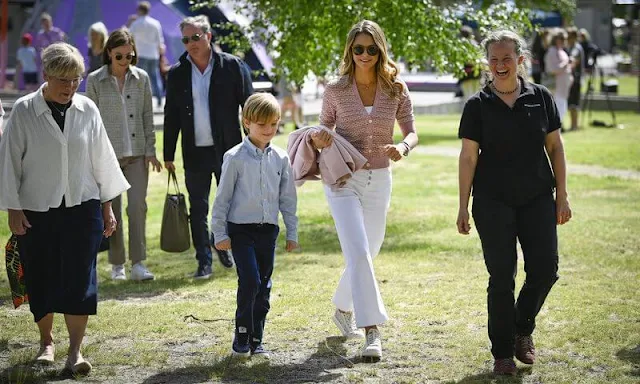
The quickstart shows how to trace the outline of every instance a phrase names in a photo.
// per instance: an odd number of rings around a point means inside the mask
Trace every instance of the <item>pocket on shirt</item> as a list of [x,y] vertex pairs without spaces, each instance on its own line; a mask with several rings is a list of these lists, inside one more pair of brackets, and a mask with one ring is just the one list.
[[524,113],[526,113],[527,126],[533,129],[538,132],[542,133],[546,133],[548,127],[548,123],[544,107],[541,102],[537,103],[524,103],[523,105]]

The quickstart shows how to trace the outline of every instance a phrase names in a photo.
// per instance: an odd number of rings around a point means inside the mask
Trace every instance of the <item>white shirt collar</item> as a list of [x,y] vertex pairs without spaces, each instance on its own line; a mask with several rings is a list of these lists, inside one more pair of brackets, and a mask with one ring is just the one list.
[[[212,68],[213,64],[213,50],[211,50],[210,53],[210,55],[208,63],[207,68]],[[192,65],[197,67],[194,62],[190,54],[187,54],[187,57],[186,57]]]
[[[50,110],[49,106],[47,104],[43,94],[43,90],[47,84],[47,81],[41,85],[36,94],[34,100],[34,107],[36,115],[39,116],[44,113]],[[84,106],[78,102],[78,96],[75,92],[72,98],[72,102],[69,108],[75,108],[81,111],[84,111]]]

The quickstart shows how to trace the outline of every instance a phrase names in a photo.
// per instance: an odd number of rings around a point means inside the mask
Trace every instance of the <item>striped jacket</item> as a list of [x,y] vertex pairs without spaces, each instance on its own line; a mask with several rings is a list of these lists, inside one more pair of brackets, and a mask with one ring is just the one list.
[[87,79],[86,95],[94,101],[99,110],[110,141],[118,158],[123,158],[124,145],[123,118],[127,119],[132,151],[132,156],[155,156],[155,135],[153,127],[153,112],[151,87],[148,74],[143,70],[134,66],[129,67],[130,74],[126,80],[123,94],[125,99],[127,115],[124,117],[123,105],[120,93],[116,83],[110,75],[108,65],[104,65],[90,74]]

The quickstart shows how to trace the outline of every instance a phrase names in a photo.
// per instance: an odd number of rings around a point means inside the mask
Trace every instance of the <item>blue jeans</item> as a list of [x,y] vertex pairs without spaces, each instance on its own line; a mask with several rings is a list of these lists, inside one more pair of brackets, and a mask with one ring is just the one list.
[[159,59],[150,59],[138,57],[137,66],[142,69],[146,71],[149,76],[152,88],[152,94],[160,101],[163,94],[159,76]]
[[232,246],[232,250],[235,261],[238,278],[236,321],[236,333],[249,333],[251,343],[261,343],[264,329],[266,316],[270,308],[269,298],[272,285],[271,279],[274,263],[276,242],[279,232],[279,227],[271,224],[236,224],[228,222],[228,231]]

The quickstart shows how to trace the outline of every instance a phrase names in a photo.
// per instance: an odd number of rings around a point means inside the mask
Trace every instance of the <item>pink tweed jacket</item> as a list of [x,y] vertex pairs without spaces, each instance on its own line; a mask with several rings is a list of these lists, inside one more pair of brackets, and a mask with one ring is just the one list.
[[346,75],[327,84],[324,94],[322,109],[320,117],[320,124],[334,130],[350,143],[362,154],[367,158],[370,169],[385,168],[389,166],[389,158],[384,153],[384,145],[393,144],[393,131],[396,119],[404,134],[415,131],[412,102],[406,84],[401,80],[397,80],[402,86],[403,91],[395,98],[391,98],[381,86],[382,82],[378,79],[373,109],[369,115],[365,109],[356,87],[355,79],[350,80]]

